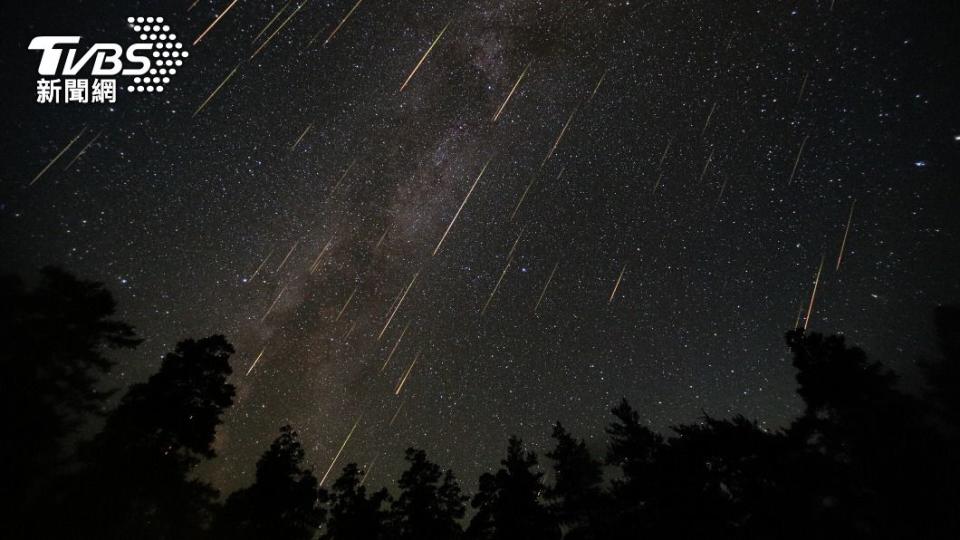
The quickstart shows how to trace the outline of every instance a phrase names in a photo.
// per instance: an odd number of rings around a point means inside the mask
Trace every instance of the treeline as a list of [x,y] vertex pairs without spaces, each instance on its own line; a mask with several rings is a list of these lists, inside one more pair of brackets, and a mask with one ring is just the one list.
[[[229,382],[231,346],[222,336],[180,342],[145,383],[134,384],[108,409],[110,394],[99,390],[100,379],[112,366],[106,350],[135,347],[140,341],[132,327],[113,319],[114,301],[104,287],[48,267],[32,289],[16,277],[0,277],[0,412],[3,422],[0,538],[141,539],[310,539],[351,540],[723,538],[960,538],[960,309],[944,307],[935,312],[941,357],[923,362],[928,384],[920,396],[898,391],[894,374],[839,337],[791,331],[786,336],[805,409],[788,427],[774,433],[741,416],[730,419],[703,418],[695,423],[674,427],[668,436],[650,430],[625,400],[612,410],[605,456],[592,455],[585,444],[557,423],[543,466],[552,470],[547,482],[538,456],[512,437],[498,469],[483,475],[470,497],[452,472],[430,461],[422,450],[406,450],[407,468],[397,481],[397,493],[367,488],[359,466],[350,463],[327,489],[304,464],[304,452],[295,430],[286,425],[257,462],[254,483],[224,497],[193,473],[199,463],[214,458],[214,432],[235,394]],[[100,416],[96,435],[80,436],[92,416]]]

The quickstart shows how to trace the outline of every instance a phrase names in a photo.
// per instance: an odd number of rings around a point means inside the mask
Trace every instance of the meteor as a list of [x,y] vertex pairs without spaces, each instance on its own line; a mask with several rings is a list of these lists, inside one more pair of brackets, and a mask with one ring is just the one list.
[[327,242],[318,255],[311,266],[310,271],[311,274],[315,273],[319,266],[322,258],[324,254],[329,248],[332,242],[332,239]]
[[378,240],[375,246],[374,245],[374,249],[379,249],[390,230],[392,226],[388,225],[384,230],[384,231]]
[[655,194],[658,187],[660,185],[663,178],[665,174],[661,171],[659,176],[653,187],[653,193]]
[[409,327],[410,323],[408,322],[386,358],[386,359],[379,371],[381,374],[388,364],[395,352],[399,346],[406,332]]
[[561,141],[573,118],[577,111],[576,106],[573,111],[564,125],[554,144],[553,145],[541,164],[541,167],[550,159]]
[[535,314],[546,293],[548,288],[557,269],[560,261],[557,261],[554,266],[535,305],[533,310],[534,314]]
[[804,76],[799,93],[797,101],[798,105],[802,102],[805,90],[807,86],[808,79],[810,75],[810,71],[807,71]]
[[375,456],[371,461],[368,466],[365,467],[363,475],[357,487],[362,487],[375,464],[378,456]]
[[389,326],[392,320],[401,306],[407,294],[414,284],[420,272],[414,273],[414,275],[410,283],[403,292],[401,296],[377,338],[379,340],[385,332]]
[[661,169],[671,147],[674,136],[671,136],[667,144],[661,157],[658,165],[658,169]]
[[298,239],[292,246],[280,264],[274,272],[279,272],[283,267],[294,251],[299,243]]
[[816,295],[824,262],[824,257],[822,257],[821,262],[816,275],[814,285],[803,326],[804,330],[807,330],[814,305]]
[[512,256],[523,234],[525,227],[522,227],[518,235],[509,252],[508,253],[507,258],[508,260],[513,257]]
[[196,46],[201,40],[221,19],[237,2],[237,0],[233,0],[224,11],[221,12],[214,20],[196,39],[193,43],[193,46]]
[[85,125],[80,132],[47,164],[32,180],[27,186],[31,186],[57,161],[80,139],[87,130]]
[[394,414],[391,418],[390,422],[388,423],[388,427],[391,427],[398,416],[406,400],[406,396],[405,396],[398,406]]
[[604,70],[604,71],[597,83],[589,99],[588,98],[588,103],[591,102],[594,97],[602,84],[610,68]]
[[343,340],[347,340],[354,330],[357,324],[357,321],[353,321],[350,326],[349,328],[342,338]]
[[510,221],[513,221],[515,217],[526,197],[528,193],[533,186],[537,179],[538,179],[539,175],[535,173],[535,174],[531,180],[528,184],[516,206],[510,216]]
[[93,143],[97,141],[104,131],[102,129],[86,144],[82,148],[68,164],[64,167],[64,171],[68,170],[87,150]]
[[[329,35],[323,43],[324,46],[328,44],[338,32],[340,29],[351,16],[358,7],[359,7],[363,0],[358,0],[356,4],[353,6]],[[320,34],[322,29],[311,38],[306,47],[310,47]]]
[[263,323],[267,317],[272,311],[286,290],[288,286],[284,286],[279,293],[274,301],[270,306],[261,319],[260,322]]
[[530,61],[523,70],[513,86],[509,92],[506,98],[501,105],[491,120],[495,123],[501,115],[505,108],[517,89],[519,85],[525,76],[528,70],[532,63],[532,61]]
[[608,301],[608,305],[612,303],[614,299],[623,277],[626,267],[626,263],[622,269],[616,281]]
[[399,395],[403,387],[416,363],[420,356],[422,351],[418,350],[412,362],[404,374],[402,378],[397,386],[395,390],[395,395]]
[[298,5],[296,9],[291,12],[291,13],[270,35],[254,52],[250,57],[251,61],[262,49],[264,49],[272,40],[289,22],[309,0],[303,0],[305,1]]
[[293,2],[290,0],[278,11],[253,39],[252,43],[257,41],[273,24],[287,8]]
[[701,174],[698,182],[702,183],[703,180],[712,161],[713,161],[714,155],[715,150],[712,149],[710,154],[708,157]]
[[512,263],[512,257],[507,262],[494,288],[483,307],[481,311],[481,315],[482,317],[494,297],[505,275],[509,269]]
[[202,111],[207,105],[216,95],[227,83],[233,76],[236,72],[239,67],[239,63],[215,89],[199,107],[195,111],[192,116],[194,117]]
[[245,282],[251,282],[259,273],[265,265],[272,255],[276,248],[272,248],[270,251],[260,264],[252,275]]
[[402,92],[419,69],[429,55],[448,27],[450,23],[447,24],[436,37],[430,46],[410,73],[400,88],[400,92]]
[[249,375],[257,364],[263,355],[265,351],[265,348],[263,348],[247,371],[245,376],[249,376]]
[[339,458],[342,452],[352,436],[355,430],[359,424],[362,418],[362,414],[356,421],[339,449],[317,487],[322,487],[322,486]]
[[798,165],[802,156],[805,146],[809,137],[809,135],[804,138],[798,151],[792,171],[790,177],[788,181],[788,185],[790,185],[794,179],[797,171]]
[[701,139],[703,137],[709,125],[717,106],[715,101],[712,106],[700,135]]
[[854,199],[851,205],[845,230],[836,265],[836,270],[839,271],[842,260],[844,253],[852,221],[856,200]]
[[341,317],[347,308],[350,304],[359,286],[358,284],[353,290],[349,296],[345,303],[335,318],[334,322],[337,322]]
[[358,160],[354,159],[343,173],[331,190],[331,194],[336,190],[352,169],[355,165]]
[[728,183],[728,179],[725,177],[721,187],[721,189],[717,199],[714,206],[718,206],[721,201]]
[[304,130],[298,138],[291,148],[291,153],[297,147],[302,140],[312,128],[314,123],[310,123]]
[[432,254],[434,256],[436,255],[445,239],[459,216],[462,210],[469,199],[477,184],[479,182],[493,157],[491,157],[486,162],[481,170],[454,216],[434,250]]

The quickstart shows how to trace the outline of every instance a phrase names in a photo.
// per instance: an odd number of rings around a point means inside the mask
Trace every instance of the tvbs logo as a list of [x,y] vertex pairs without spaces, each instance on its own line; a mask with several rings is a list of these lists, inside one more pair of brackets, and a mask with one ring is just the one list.
[[42,52],[38,68],[37,103],[116,103],[117,76],[124,77],[127,93],[162,92],[189,55],[162,17],[128,17],[128,27],[139,35],[140,41],[125,47],[116,43],[96,43],[84,50],[80,48],[81,36],[38,36],[31,41],[28,48]]

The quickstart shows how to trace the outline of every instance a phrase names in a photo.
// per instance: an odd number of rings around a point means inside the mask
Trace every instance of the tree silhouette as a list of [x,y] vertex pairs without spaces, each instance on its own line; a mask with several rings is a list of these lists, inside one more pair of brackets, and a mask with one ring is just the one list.
[[428,538],[440,540],[461,538],[463,532],[458,520],[464,516],[465,510],[464,502],[470,498],[461,495],[460,488],[451,470],[444,471],[437,465],[428,461],[423,450],[407,448],[405,458],[409,464],[408,469],[402,473],[398,483],[401,492],[392,504],[392,534],[400,540],[413,540]]
[[551,511],[558,523],[567,528],[566,539],[598,538],[604,520],[601,516],[606,503],[602,487],[603,475],[602,464],[592,457],[584,441],[575,439],[558,421],[553,428],[552,436],[556,443],[555,449],[545,455],[553,461],[554,484],[546,489],[546,497],[551,503]]
[[200,461],[214,457],[213,443],[216,429],[224,409],[232,403],[235,388],[226,382],[231,370],[227,359],[235,351],[222,335],[198,340],[184,340],[177,345],[175,351],[166,355],[159,371],[143,383],[132,385],[116,409],[110,415],[102,432],[84,447],[81,455],[85,468],[77,480],[76,492],[66,506],[75,526],[89,536],[104,538],[190,538],[200,536],[202,528],[208,523],[212,505],[217,493],[209,484],[191,477],[190,472]]
[[847,346],[843,336],[825,336],[797,331],[787,333],[787,342],[794,354],[794,365],[797,369],[798,393],[806,404],[805,413],[790,426],[789,433],[795,444],[805,444],[807,450],[802,460],[804,467],[811,469],[815,497],[828,502],[819,514],[822,527],[849,537],[896,538],[932,535],[945,514],[936,469],[939,465],[933,450],[942,446],[942,438],[928,425],[921,402],[895,389],[896,375],[878,363],[869,361],[861,349]]
[[537,467],[536,453],[523,451],[522,440],[512,436],[508,443],[507,456],[501,463],[502,467],[495,474],[485,473],[480,477],[478,491],[470,503],[477,511],[467,531],[469,537],[496,540],[535,540],[560,538],[560,529],[539,499],[545,488],[542,481],[543,473],[532,469]]
[[297,434],[288,424],[280,428],[280,434],[258,461],[256,468],[256,479],[253,485],[239,490],[230,495],[215,521],[213,537],[225,540],[252,540],[260,538],[282,540],[311,540],[324,520],[324,511],[318,504],[318,482],[310,470],[303,468],[304,452]]
[[389,515],[383,507],[389,500],[389,496],[385,488],[368,495],[366,488],[361,485],[362,475],[356,463],[351,463],[344,467],[343,472],[333,485],[329,493],[321,492],[321,501],[328,504],[329,514],[326,530],[322,537],[325,540],[379,540],[387,537]]
[[24,518],[37,506],[40,512],[48,511],[49,498],[56,490],[57,475],[63,472],[69,454],[64,451],[65,438],[74,435],[86,416],[99,412],[109,394],[98,386],[99,376],[109,371],[113,363],[105,354],[106,349],[133,348],[139,343],[131,326],[112,319],[116,302],[100,283],[79,280],[58,268],[48,267],[42,270],[37,285],[29,291],[21,279],[11,276],[0,276],[0,373],[0,417],[5,433],[0,448],[2,475],[0,495],[4,501],[15,501],[5,504],[0,536],[8,538],[25,533],[19,526],[41,518]]

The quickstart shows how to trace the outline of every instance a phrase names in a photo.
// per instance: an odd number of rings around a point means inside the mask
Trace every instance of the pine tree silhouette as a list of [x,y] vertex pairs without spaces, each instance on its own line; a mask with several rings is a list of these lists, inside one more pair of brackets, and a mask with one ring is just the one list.
[[543,473],[532,469],[537,467],[536,453],[523,451],[522,440],[512,436],[508,443],[507,456],[501,463],[502,467],[494,474],[486,473],[480,477],[479,488],[471,503],[477,511],[467,531],[468,537],[496,540],[549,540],[561,538],[560,528],[539,500],[546,487],[542,481]]
[[199,537],[207,524],[217,492],[207,483],[192,477],[191,472],[200,461],[214,457],[213,441],[222,413],[232,402],[234,387],[225,381],[231,372],[228,360],[234,349],[222,335],[198,340],[184,340],[164,358],[160,370],[144,383],[132,385],[116,409],[109,416],[103,431],[82,449],[81,457],[85,467],[77,479],[74,490],[64,509],[79,534],[99,538],[138,538],[163,539]]
[[558,421],[554,426],[552,436],[556,443],[555,448],[545,456],[553,461],[554,484],[546,488],[546,499],[551,502],[551,511],[554,517],[567,531],[565,537],[569,540],[592,538],[599,538],[600,528],[604,526],[603,511],[607,503],[602,488],[603,475],[602,464],[592,457],[584,441],[575,439]]
[[385,488],[368,495],[366,488],[361,486],[362,476],[357,464],[350,462],[345,468],[328,493],[321,493],[321,501],[328,504],[328,520],[322,539],[327,540],[380,540],[388,538],[388,514],[384,507],[389,500],[389,496]]
[[458,520],[464,516],[465,510],[464,502],[470,498],[462,495],[458,484],[451,470],[444,471],[437,465],[428,461],[423,450],[408,448],[405,457],[410,466],[403,472],[398,482],[401,494],[393,501],[391,527],[394,537],[400,540],[413,540],[428,538],[439,540],[460,538],[463,532]]
[[225,540],[253,540],[257,539],[294,540],[311,540],[324,521],[325,513],[318,503],[318,482],[310,470],[303,468],[304,452],[297,434],[288,424],[280,428],[280,434],[258,461],[256,468],[256,478],[254,484],[231,494],[215,520],[213,538]]
[[113,363],[105,354],[106,349],[133,348],[140,342],[131,326],[112,319],[116,303],[101,283],[80,280],[56,267],[43,268],[36,287],[28,290],[21,279],[11,276],[0,277],[0,391],[0,417],[5,433],[0,444],[0,465],[2,472],[0,495],[6,502],[0,515],[0,537],[11,538],[28,533],[22,527],[43,519],[58,489],[58,476],[72,466],[69,440],[86,418],[99,412],[110,393],[99,387],[99,377],[110,370]]

